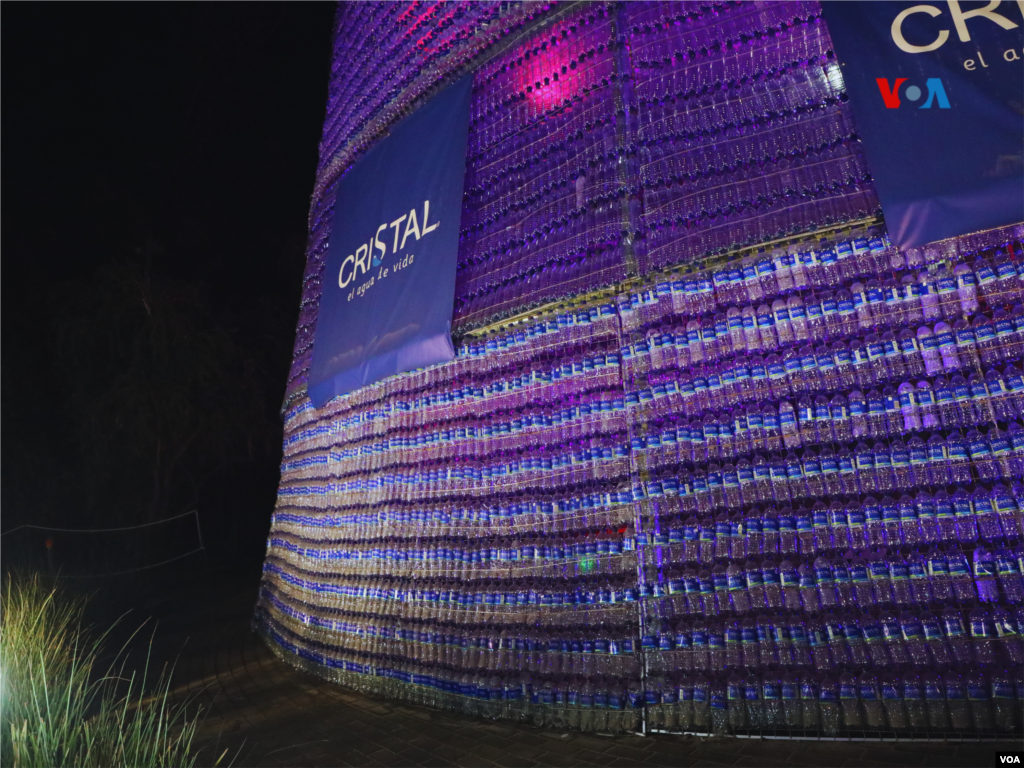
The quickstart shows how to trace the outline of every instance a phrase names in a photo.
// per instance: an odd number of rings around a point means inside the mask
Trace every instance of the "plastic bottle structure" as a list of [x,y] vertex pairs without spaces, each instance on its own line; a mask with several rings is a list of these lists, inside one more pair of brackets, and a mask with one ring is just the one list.
[[[284,461],[258,607],[258,621],[280,652],[348,687],[435,708],[553,728],[612,733],[643,730],[716,734],[1020,736],[1024,715],[1024,382],[1024,261],[1019,230],[1008,229],[906,252],[893,248],[880,225],[858,225],[876,205],[816,3],[719,8],[731,27],[699,8],[675,24],[662,17],[666,4],[626,4],[627,27],[651,43],[633,47],[635,77],[614,81],[630,111],[591,94],[609,86],[618,43],[607,13],[582,28],[561,20],[552,34],[573,66],[511,109],[498,98],[474,107],[456,310],[458,319],[510,315],[521,295],[564,303],[496,331],[465,334],[453,362],[389,378],[315,408],[302,399],[285,414]],[[486,81],[545,83],[529,62],[549,60],[520,46],[488,67]],[[756,46],[760,76],[745,77],[741,59],[704,55],[726,48],[725,29]],[[841,221],[848,233],[780,248],[747,246]],[[595,299],[587,289],[622,281],[627,251],[643,284]],[[707,254],[742,255],[692,270]],[[532,217],[541,200],[554,223]],[[534,102],[546,87],[561,97]]]

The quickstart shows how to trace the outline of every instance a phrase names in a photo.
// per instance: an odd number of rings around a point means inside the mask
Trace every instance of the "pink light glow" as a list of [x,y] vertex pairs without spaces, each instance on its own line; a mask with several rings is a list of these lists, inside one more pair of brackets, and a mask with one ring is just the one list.
[[515,66],[514,73],[514,89],[526,93],[527,99],[535,108],[544,111],[550,110],[564,103],[565,99],[571,97],[579,85],[567,54],[554,42],[552,47],[535,55]]

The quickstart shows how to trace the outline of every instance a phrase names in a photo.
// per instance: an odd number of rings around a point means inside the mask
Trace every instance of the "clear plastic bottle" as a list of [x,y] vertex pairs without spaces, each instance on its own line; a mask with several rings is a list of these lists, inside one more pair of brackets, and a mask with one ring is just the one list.
[[794,340],[794,332],[788,309],[787,299],[778,298],[771,304],[771,309],[773,320],[775,333],[777,337],[778,344],[784,347],[791,345]]
[[987,300],[990,295],[996,290],[996,283],[998,279],[995,270],[992,265],[985,257],[984,252],[979,252],[972,265],[972,269],[975,275],[978,295]]
[[959,431],[953,430],[946,438],[946,452],[949,460],[950,482],[955,483],[970,483],[972,479],[971,474],[971,465],[966,441]]
[[998,363],[1001,358],[999,342],[997,336],[995,324],[985,315],[979,314],[972,320],[972,327],[976,341],[978,354],[983,365],[992,365]]
[[1016,410],[1008,394],[1008,389],[1005,381],[1000,371],[995,368],[991,368],[985,372],[983,388],[975,389],[978,380],[972,375],[972,398],[976,395],[983,395],[988,408],[980,410],[983,421],[991,421],[993,416],[997,420],[1006,422],[1016,418]]
[[1024,617],[1024,611],[1019,608],[1012,614],[1007,608],[996,606],[992,611],[992,623],[995,629],[996,643],[996,656],[1006,660],[1014,666],[1020,666],[1024,659],[1024,643],[1018,630],[1017,617]]
[[[792,671],[788,670],[782,674],[780,687],[781,697],[781,723],[773,727],[799,728],[803,726],[802,717],[801,690],[800,681]],[[808,699],[816,712],[818,707],[816,693]],[[815,722],[820,718],[814,718]]]
[[883,702],[882,691],[878,678],[874,672],[863,672],[858,679],[859,692],[866,727],[871,730],[882,730],[886,724],[886,708]]
[[943,318],[952,319],[958,315],[960,308],[955,277],[945,265],[940,264],[939,268],[934,274],[938,297],[939,308]]
[[991,680],[991,696],[992,720],[996,729],[1002,732],[1008,732],[1020,729],[1020,724],[1016,719],[1014,704],[1015,694],[1013,681],[1010,674],[1005,669],[997,669],[992,671]]
[[915,673],[906,673],[899,682],[902,688],[903,702],[905,708],[907,727],[916,731],[921,731],[928,727],[928,722],[926,710],[924,685],[920,676]]
[[996,359],[1000,361],[1015,359],[1019,358],[1019,350],[1016,346],[1016,336],[1013,320],[1006,310],[998,307],[992,311],[992,321],[995,332],[995,351]]
[[839,693],[839,702],[842,718],[843,727],[847,730],[863,730],[865,725],[864,714],[861,706],[859,681],[855,675],[850,672],[845,672],[840,675],[838,683]]
[[968,704],[974,729],[984,733],[988,733],[994,730],[994,723],[991,702],[991,684],[983,671],[973,670],[967,675],[966,682]]
[[770,557],[761,562],[761,570],[764,587],[765,599],[769,608],[781,608],[783,605],[783,596],[779,570],[779,566]]
[[979,606],[972,610],[969,617],[969,625],[974,658],[977,664],[985,666],[993,665],[996,661],[995,648],[995,631],[991,615],[985,608]]
[[887,277],[882,284],[882,289],[885,313],[883,323],[896,327],[904,324],[906,320],[902,290],[902,286],[892,277]]
[[944,731],[950,729],[950,718],[948,705],[946,697],[946,688],[945,681],[942,676],[935,672],[927,672],[921,677],[928,727],[933,730]]
[[[748,705],[747,696],[748,686],[745,680],[741,679],[738,674],[734,672],[727,679],[728,718],[729,728],[734,731],[746,728],[748,724]],[[753,693],[756,705],[759,699],[759,693],[756,681],[750,681],[754,684],[748,687]]]
[[900,280],[903,313],[905,322],[912,323],[917,323],[923,321],[924,317],[922,309],[921,298],[921,287],[917,280],[913,274],[906,274]]
[[[814,722],[820,722],[821,732],[827,736],[837,736],[840,726],[840,686],[834,679],[827,677],[809,686],[807,680],[803,681],[803,688],[816,689],[818,694],[818,703],[817,712],[808,712],[812,708],[808,706],[809,697],[803,697],[804,727],[810,729],[814,727]],[[812,716],[817,713],[817,719]],[[812,717],[808,717],[810,713]]]
[[931,377],[939,374],[944,370],[942,357],[935,334],[929,326],[925,325],[919,327],[916,333],[917,340],[926,374]]
[[808,326],[806,309],[804,299],[798,294],[793,294],[786,300],[790,323],[792,327],[793,337],[793,343],[807,342],[810,337],[810,331]]
[[886,436],[888,432],[885,404],[885,399],[882,393],[877,389],[870,389],[866,395],[868,410],[867,416],[868,420],[868,433],[870,437],[878,439]]
[[954,268],[953,273],[957,286],[957,294],[960,305],[959,310],[964,315],[971,315],[979,310],[977,277],[969,264],[959,263]]
[[918,274],[918,289],[920,296],[922,312],[926,321],[936,320],[942,316],[939,300],[938,290],[935,277],[927,271],[923,271]]
[[953,606],[949,606],[942,612],[942,621],[947,643],[956,662],[961,665],[968,665],[973,663],[970,641],[960,611]]
[[[873,597],[867,563],[864,558],[857,556],[850,560],[849,571],[855,599],[858,604],[863,605],[869,605],[873,603]],[[851,526],[851,531],[855,528]]]
[[1000,588],[1007,602],[1014,605],[1021,605],[1024,601],[1024,576],[1020,571],[1017,557],[1007,549],[1004,548],[996,551],[995,556],[997,574]]
[[964,366],[964,362],[959,355],[955,333],[952,327],[945,322],[938,322],[934,327],[934,337],[942,363],[943,370],[948,373],[958,371]]
[[930,611],[921,612],[920,618],[927,648],[933,663],[941,667],[948,665],[951,659],[950,650],[947,644],[946,637],[943,631],[943,620]]
[[[728,696],[726,681],[721,677],[714,677],[710,682],[708,689],[708,695],[710,707],[710,718],[711,734],[719,736],[724,735],[728,729],[729,707],[731,703]],[[738,688],[735,692],[738,699],[739,695]]]
[[710,717],[709,708],[710,704],[709,685],[706,677],[699,675],[692,679],[691,707],[692,711],[692,724],[695,731],[704,732],[709,731]]
[[867,290],[863,282],[858,281],[851,284],[849,291],[854,308],[856,317],[857,326],[861,331],[866,331],[874,327],[874,320],[867,294]]

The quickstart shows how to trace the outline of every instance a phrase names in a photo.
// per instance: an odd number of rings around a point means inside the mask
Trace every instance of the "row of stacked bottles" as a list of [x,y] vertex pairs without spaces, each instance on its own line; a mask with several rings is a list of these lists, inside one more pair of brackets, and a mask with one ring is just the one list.
[[700,273],[673,275],[638,292],[600,298],[463,347],[454,363],[389,379],[313,410],[308,404],[288,412],[282,482],[265,569],[259,618],[274,641],[313,669],[364,691],[477,714],[590,730],[662,730],[846,735],[887,731],[972,735],[1011,731],[1021,723],[1024,600],[1021,510],[1024,503],[1020,352],[1024,347],[1020,232],[1005,230],[909,254],[891,248],[880,230],[761,254]]
[[[656,285],[620,307],[630,346],[622,350],[627,397],[636,400],[630,431],[639,466],[634,496],[641,498],[640,547],[645,594],[642,644],[650,676],[646,691],[652,727],[743,732],[801,728],[829,735],[867,731],[1006,732],[1020,728],[1024,623],[1022,528],[1021,353],[1024,343],[1018,242],[967,253],[936,250],[906,253],[888,247],[883,233],[866,232],[850,241],[761,254],[726,267]],[[698,720],[696,702],[710,701],[710,720]]]
[[[613,302],[545,320],[519,332],[464,346],[453,364],[394,379],[354,394],[341,412],[326,416],[332,432],[320,435],[316,426],[294,431],[284,472],[297,478],[295,486],[283,489],[273,525],[263,596],[268,625],[278,643],[335,670],[336,679],[363,690],[470,713],[587,730],[633,731],[641,727],[643,699],[637,584],[636,536],[626,415],[618,357],[620,324]],[[322,497],[309,493],[312,479],[325,480]],[[580,402],[618,404],[605,413]],[[304,410],[290,417],[321,416]]]

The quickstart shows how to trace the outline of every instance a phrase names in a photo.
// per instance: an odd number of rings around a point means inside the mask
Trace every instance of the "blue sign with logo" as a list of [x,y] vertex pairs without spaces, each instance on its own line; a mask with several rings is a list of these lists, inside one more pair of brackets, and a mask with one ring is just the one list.
[[834,44],[892,240],[901,247],[911,247],[954,236],[1024,221],[1024,4],[1015,2],[822,2],[823,12]]
[[467,76],[441,93],[400,124],[352,167],[339,181],[318,314],[308,388],[314,406],[394,374],[454,359],[451,329],[467,143],[472,77]]

